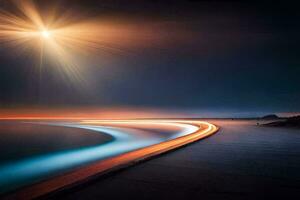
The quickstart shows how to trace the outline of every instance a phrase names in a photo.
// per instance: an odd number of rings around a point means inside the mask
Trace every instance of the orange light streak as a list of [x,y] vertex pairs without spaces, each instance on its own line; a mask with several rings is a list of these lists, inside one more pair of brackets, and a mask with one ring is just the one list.
[[100,123],[123,124],[121,123],[135,124],[158,123],[162,125],[165,124],[165,126],[176,126],[185,124],[192,125],[198,127],[197,131],[190,134],[167,141],[130,152],[126,153],[120,155],[82,168],[69,173],[37,184],[24,189],[10,196],[9,198],[28,199],[35,198],[68,186],[77,183],[82,182],[88,178],[96,174],[103,174],[120,169],[133,164],[138,161],[144,160],[165,152],[175,149],[192,142],[202,139],[211,135],[217,132],[218,128],[214,125],[207,122],[195,120],[170,120],[167,119],[163,120],[138,120],[106,121],[92,120],[84,121],[81,123],[102,124]]

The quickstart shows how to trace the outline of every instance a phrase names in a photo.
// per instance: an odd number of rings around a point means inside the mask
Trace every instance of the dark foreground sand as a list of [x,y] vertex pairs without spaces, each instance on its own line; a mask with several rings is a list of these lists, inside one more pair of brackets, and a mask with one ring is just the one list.
[[268,197],[281,197],[285,199],[300,199],[300,133],[299,129],[278,128],[257,126],[255,121],[229,121],[211,121],[220,126],[221,130],[216,134],[208,138],[185,147],[110,175],[96,179],[88,183],[69,190],[58,193],[46,198],[53,199],[264,199]]

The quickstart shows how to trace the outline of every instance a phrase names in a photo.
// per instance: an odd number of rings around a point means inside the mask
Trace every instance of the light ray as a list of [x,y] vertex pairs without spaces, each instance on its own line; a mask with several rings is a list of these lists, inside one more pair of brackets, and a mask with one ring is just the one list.
[[0,9],[0,42],[5,43],[18,50],[29,54],[33,52],[40,60],[40,68],[43,62],[44,63],[43,59],[47,59],[53,66],[57,66],[58,70],[61,71],[72,80],[82,80],[80,63],[84,55],[90,56],[91,52],[95,54],[100,52],[113,53],[122,53],[121,49],[110,44],[110,38],[115,31],[98,23],[86,20],[87,21],[78,21],[73,23],[64,16],[55,16],[56,12],[52,9],[51,15],[42,15],[41,11],[32,0],[12,0],[11,3],[16,10],[10,12],[2,9]]

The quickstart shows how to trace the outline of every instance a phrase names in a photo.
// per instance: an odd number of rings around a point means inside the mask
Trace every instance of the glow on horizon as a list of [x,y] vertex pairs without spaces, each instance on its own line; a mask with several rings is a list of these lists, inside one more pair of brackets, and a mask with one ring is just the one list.
[[38,108],[30,107],[26,108],[24,107],[22,108],[17,108],[13,109],[9,108],[0,108],[0,119],[5,120],[77,120],[100,119],[126,119],[133,118],[131,119],[152,118],[183,118],[194,117],[190,113],[181,111],[171,110],[167,110],[155,108],[150,108],[142,107],[138,108],[128,107],[109,107],[105,108],[91,107],[65,108]]

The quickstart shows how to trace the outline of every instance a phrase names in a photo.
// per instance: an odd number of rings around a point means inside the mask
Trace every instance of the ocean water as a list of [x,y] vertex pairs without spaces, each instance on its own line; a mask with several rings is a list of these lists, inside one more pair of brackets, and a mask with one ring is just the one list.
[[[135,199],[139,198],[152,199],[247,199],[300,199],[300,129],[257,126],[256,121],[238,120],[208,120],[219,126],[220,130],[215,134],[203,140],[198,141],[185,147],[132,167],[115,174],[107,178],[103,178],[86,185],[76,188],[76,190],[66,191],[49,199],[61,198],[66,199]],[[118,192],[115,192],[117,187]]]

